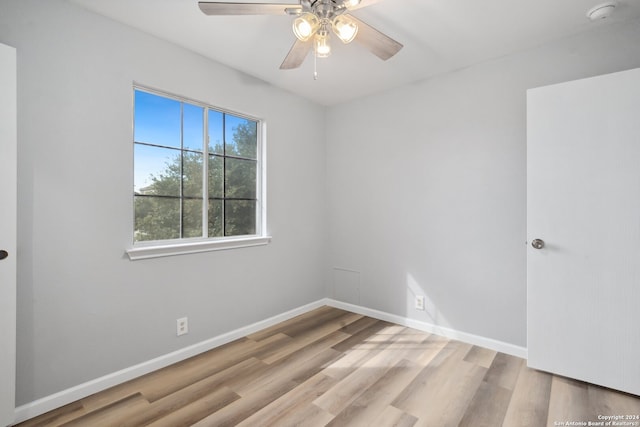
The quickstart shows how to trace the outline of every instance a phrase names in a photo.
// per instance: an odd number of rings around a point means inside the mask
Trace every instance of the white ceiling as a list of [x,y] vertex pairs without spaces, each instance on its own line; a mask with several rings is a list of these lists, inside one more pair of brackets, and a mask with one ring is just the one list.
[[[290,16],[206,16],[198,9],[197,0],[67,0],[73,3],[194,51],[214,60],[324,105],[332,105],[509,54],[615,22],[640,18],[640,0],[620,0],[614,14],[606,20],[591,22],[585,16],[587,10],[605,0],[386,0],[353,12],[357,17],[405,45],[395,57],[383,62],[358,44],[342,45],[334,36],[332,45],[333,53],[328,59],[318,59],[319,80],[313,78],[313,56],[309,55],[300,69],[283,71],[278,68],[294,41]],[[294,0],[276,0],[273,2],[299,4]],[[241,0],[246,3],[261,3],[269,1]]]

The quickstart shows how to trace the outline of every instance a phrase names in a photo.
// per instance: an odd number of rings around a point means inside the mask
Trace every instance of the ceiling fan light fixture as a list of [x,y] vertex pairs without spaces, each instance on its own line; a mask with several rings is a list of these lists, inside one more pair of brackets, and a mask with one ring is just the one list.
[[315,53],[316,57],[320,58],[324,58],[328,57],[331,53],[331,47],[329,41],[329,34],[327,33],[322,34],[318,33],[315,37]]
[[333,20],[332,24],[332,28],[334,32],[337,36],[343,43],[347,44],[354,40],[357,34],[358,30],[358,26],[354,21],[343,15],[339,15]]
[[314,35],[318,28],[320,23],[318,18],[313,14],[309,13],[305,13],[299,17],[294,20],[293,25],[293,31],[296,37],[301,41],[307,41]]
[[296,39],[279,68],[285,70],[300,68],[310,51],[314,51],[314,58],[330,56],[331,52],[330,38],[332,32],[345,44],[357,38],[361,45],[382,60],[387,60],[395,55],[402,49],[403,45],[375,28],[349,14],[350,11],[369,6],[382,0],[297,0],[297,4],[291,2],[283,3],[271,3],[266,0],[219,0],[198,0],[198,6],[205,15],[227,16],[232,15],[280,15],[284,13],[292,17],[291,25]]

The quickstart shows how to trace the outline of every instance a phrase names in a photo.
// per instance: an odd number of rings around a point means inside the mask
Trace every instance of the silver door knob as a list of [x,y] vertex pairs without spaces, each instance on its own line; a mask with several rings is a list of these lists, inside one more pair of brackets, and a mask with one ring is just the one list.
[[531,243],[533,248],[537,249],[541,249],[545,246],[545,242],[541,239],[534,239]]

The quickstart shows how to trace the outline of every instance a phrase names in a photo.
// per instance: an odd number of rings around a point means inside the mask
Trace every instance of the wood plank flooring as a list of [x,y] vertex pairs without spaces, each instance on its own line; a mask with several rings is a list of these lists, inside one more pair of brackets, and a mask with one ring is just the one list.
[[19,426],[131,426],[177,427],[182,426],[214,427],[231,426],[422,426],[535,427],[568,425],[572,422],[598,422],[598,416],[640,415],[640,398],[530,369],[522,359],[330,307],[322,307],[192,358],[73,403],[23,423]]

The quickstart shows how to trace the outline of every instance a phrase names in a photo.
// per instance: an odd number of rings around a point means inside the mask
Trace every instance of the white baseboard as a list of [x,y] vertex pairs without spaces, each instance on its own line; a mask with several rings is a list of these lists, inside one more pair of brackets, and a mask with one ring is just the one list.
[[394,323],[501,352],[527,359],[527,353],[526,348],[463,332],[364,307],[342,302],[328,298],[317,301],[204,341],[142,363],[87,382],[34,401],[16,408],[15,415],[15,423],[19,423],[127,381],[181,361],[289,319],[312,310],[326,305]]
[[142,363],[84,383],[56,393],[18,407],[15,411],[15,423],[19,423],[109,388],[199,354],[289,319],[327,304],[324,300],[320,300],[235,330],[212,338]]
[[322,302],[327,305],[378,319],[387,321],[419,330],[482,347],[526,359],[527,357],[527,349],[522,347],[496,340],[432,324],[385,312],[331,299],[326,299]]

